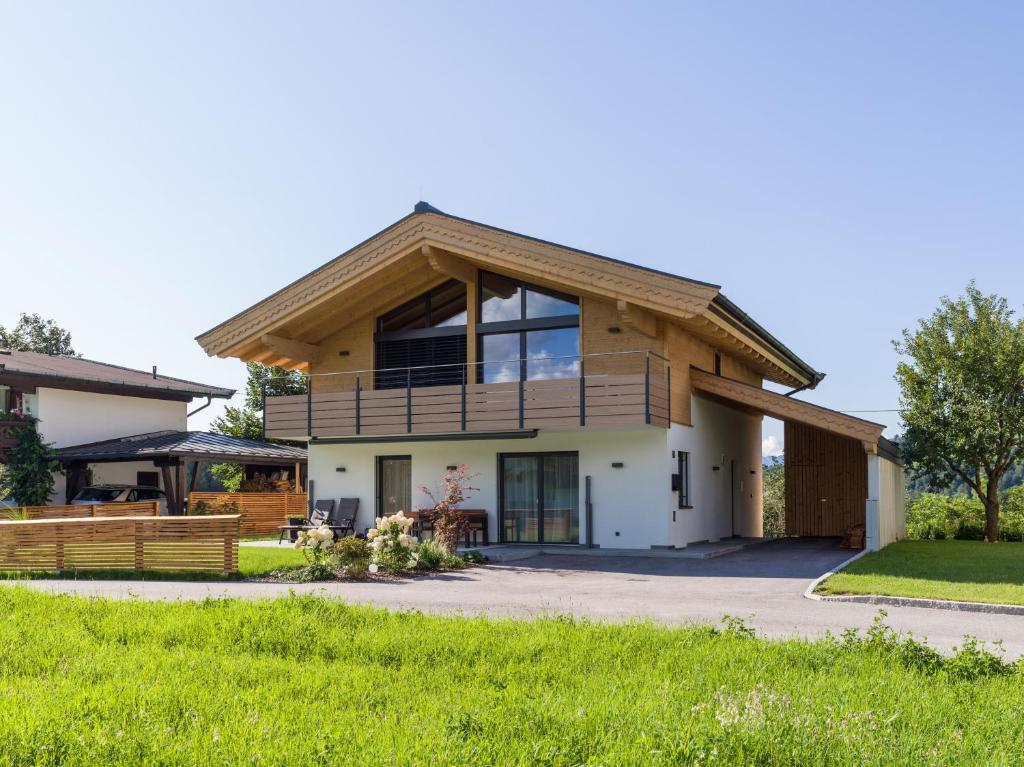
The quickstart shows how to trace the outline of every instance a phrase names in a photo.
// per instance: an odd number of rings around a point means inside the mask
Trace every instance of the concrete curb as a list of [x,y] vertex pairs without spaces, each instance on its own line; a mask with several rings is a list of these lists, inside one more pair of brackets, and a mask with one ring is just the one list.
[[984,603],[876,595],[822,595],[814,593],[816,588],[824,581],[870,552],[864,550],[812,581],[803,594],[805,598],[816,601],[834,603],[853,603],[934,609],[979,613],[1024,616],[1024,606],[993,603]]

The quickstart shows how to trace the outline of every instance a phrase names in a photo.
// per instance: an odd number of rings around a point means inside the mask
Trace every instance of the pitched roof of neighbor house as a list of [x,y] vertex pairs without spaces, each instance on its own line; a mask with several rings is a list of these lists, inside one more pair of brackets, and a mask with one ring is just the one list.
[[0,349],[0,384],[11,377],[43,386],[49,385],[59,388],[111,391],[116,393],[144,397],[170,398],[187,400],[199,396],[221,398],[231,398],[235,390],[200,383],[77,357],[50,355],[40,353]]
[[[420,201],[413,212],[305,276],[197,337],[207,354],[251,360],[274,361],[272,343],[301,351],[328,334],[327,316],[345,316],[354,319],[370,298],[405,298],[412,289],[405,264],[416,257],[432,266],[436,274],[458,269],[460,265],[487,268],[554,287],[620,302],[671,320],[720,348],[733,350],[767,378],[786,385],[813,387],[824,377],[723,295],[719,286],[576,249],[448,214]],[[311,312],[321,314],[320,322],[299,316]],[[304,338],[280,338],[274,335],[287,331]]]
[[308,460],[306,448],[264,442],[201,431],[178,431],[168,430],[125,437],[68,447],[56,451],[59,459],[64,462],[83,461],[92,463],[133,461],[173,457],[195,460],[236,463],[285,465]]

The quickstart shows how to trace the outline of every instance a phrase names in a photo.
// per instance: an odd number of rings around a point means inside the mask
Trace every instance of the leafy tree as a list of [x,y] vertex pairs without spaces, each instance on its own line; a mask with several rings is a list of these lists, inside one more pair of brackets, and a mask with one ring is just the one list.
[[51,319],[44,320],[39,314],[22,313],[17,324],[9,331],[0,325],[0,348],[6,348],[17,351],[26,351],[65,356],[77,356],[72,346],[71,333],[58,325]]
[[10,478],[10,494],[21,506],[38,506],[47,505],[54,488],[54,473],[60,472],[60,466],[50,446],[44,443],[35,425],[35,419],[27,418],[25,424],[15,429],[16,443],[7,452],[8,471]]
[[[263,406],[262,395],[263,385],[267,390],[267,397],[306,393],[306,379],[302,374],[279,367],[268,367],[258,363],[247,363],[248,375],[245,400],[242,407],[226,407],[223,415],[211,421],[211,430],[216,433],[256,440],[264,442],[263,431],[262,410]],[[237,492],[244,478],[243,466],[236,464],[215,464],[210,467],[211,473],[231,492]]]
[[11,490],[9,471],[5,464],[0,464],[0,501],[4,501],[10,496]]
[[998,540],[1000,506],[999,487],[1005,473],[1024,459],[1024,321],[1017,320],[1003,297],[981,294],[972,280],[964,294],[955,300],[945,297],[931,317],[920,320],[916,332],[905,331],[893,346],[906,358],[898,364],[896,376],[901,392],[900,402],[906,429],[901,445],[914,479],[926,477],[934,487],[947,488],[958,478],[974,492],[985,508],[985,539],[990,542]]
[[780,536],[785,535],[785,475],[783,459],[775,457],[770,457],[762,468],[763,498],[763,536]]

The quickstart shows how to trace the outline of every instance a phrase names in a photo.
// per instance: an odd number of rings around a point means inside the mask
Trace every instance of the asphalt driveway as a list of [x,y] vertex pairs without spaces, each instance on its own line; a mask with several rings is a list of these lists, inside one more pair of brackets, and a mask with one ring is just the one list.
[[[831,541],[789,540],[758,545],[739,552],[707,560],[567,554],[544,554],[520,561],[490,565],[459,572],[387,582],[312,584],[284,584],[237,582],[111,581],[28,580],[27,586],[44,591],[127,598],[164,599],[200,599],[220,596],[250,598],[285,596],[291,592],[318,594],[396,609],[416,609],[428,612],[520,616],[567,614],[601,620],[650,619],[671,624],[721,620],[724,614],[742,618],[764,635],[817,637],[828,631],[837,634],[847,627],[868,627],[879,608],[863,604],[815,602],[801,596],[810,581],[851,556]],[[1003,640],[1009,657],[1024,655],[1024,617],[906,607],[888,607],[888,624],[927,639],[935,647],[948,650],[968,633],[987,641]]]

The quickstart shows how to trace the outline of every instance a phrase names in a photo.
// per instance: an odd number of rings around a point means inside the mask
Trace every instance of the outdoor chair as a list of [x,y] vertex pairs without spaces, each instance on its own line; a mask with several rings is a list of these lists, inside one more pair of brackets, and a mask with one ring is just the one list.
[[312,512],[307,519],[299,524],[289,524],[278,527],[279,533],[279,544],[282,542],[285,535],[289,533],[290,539],[294,541],[299,531],[305,530],[321,526],[328,521],[335,508],[335,502],[332,500],[318,500],[315,504]]
[[354,534],[356,518],[359,506],[359,498],[341,498],[336,510],[332,511],[328,518],[327,524],[334,533],[336,537],[342,537],[347,534]]

